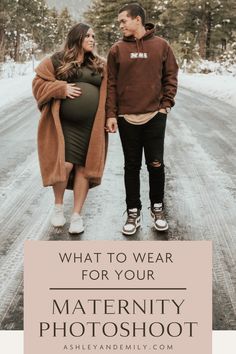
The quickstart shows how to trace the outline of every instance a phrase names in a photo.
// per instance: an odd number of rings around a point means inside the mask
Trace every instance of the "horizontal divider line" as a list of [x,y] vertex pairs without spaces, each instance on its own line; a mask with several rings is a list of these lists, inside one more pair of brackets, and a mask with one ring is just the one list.
[[49,290],[187,290],[187,288],[49,288]]

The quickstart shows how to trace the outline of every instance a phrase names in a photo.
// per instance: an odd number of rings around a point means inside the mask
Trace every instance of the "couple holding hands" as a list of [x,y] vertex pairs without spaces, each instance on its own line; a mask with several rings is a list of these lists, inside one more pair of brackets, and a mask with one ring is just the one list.
[[126,194],[127,219],[121,231],[125,235],[134,235],[140,225],[141,202],[140,197],[140,173],[143,149],[149,176],[149,191],[151,214],[155,228],[159,231],[167,231],[168,225],[164,210],[164,195],[165,175],[163,155],[166,121],[167,115],[173,105],[177,89],[177,81],[178,67],[171,48],[165,40],[155,35],[153,24],[145,22],[145,11],[139,4],[133,3],[124,6],[119,10],[118,21],[123,38],[112,46],[109,52],[107,62],[95,53],[95,36],[92,28],[85,24],[79,23],[72,27],[67,36],[63,49],[42,61],[36,69],[36,75],[33,81],[33,93],[37,101],[41,114],[38,131],[38,148],[40,167],[44,186],[52,186],[55,198],[55,203],[51,221],[54,227],[62,227],[66,222],[63,210],[63,197],[66,188],[74,190],[74,205],[70,223],[69,234],[78,234],[84,231],[84,223],[80,214],[89,189],[100,184],[104,168],[108,142],[107,133],[114,133],[119,130],[124,156],[124,178]]

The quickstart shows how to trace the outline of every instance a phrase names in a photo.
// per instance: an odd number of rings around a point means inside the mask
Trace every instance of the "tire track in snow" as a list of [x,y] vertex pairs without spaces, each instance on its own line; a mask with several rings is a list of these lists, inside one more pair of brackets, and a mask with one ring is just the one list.
[[[213,259],[214,265],[213,269],[214,307],[214,329],[236,329],[236,246],[235,241],[236,227],[235,214],[236,216],[235,197],[231,191],[235,189],[235,174],[226,172],[221,163],[221,156],[215,158],[202,142],[201,134],[193,127],[191,118],[175,113],[171,122],[168,127],[169,132],[166,144],[170,175],[167,180],[168,210],[173,230],[174,238],[183,237],[191,240],[206,239],[213,240]],[[227,135],[225,135],[225,144],[221,144],[219,152],[223,157],[227,149]],[[202,121],[203,136],[208,133],[204,130],[204,124]],[[197,112],[192,111],[192,115],[196,118]],[[235,160],[229,159],[229,163],[233,164]],[[181,131],[181,139],[178,138]],[[208,144],[211,145],[211,139]]]

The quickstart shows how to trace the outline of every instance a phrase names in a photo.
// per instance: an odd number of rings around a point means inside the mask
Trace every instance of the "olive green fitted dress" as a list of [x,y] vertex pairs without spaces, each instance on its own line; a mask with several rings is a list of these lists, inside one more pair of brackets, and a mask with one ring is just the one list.
[[89,67],[82,66],[79,71],[69,82],[74,83],[81,88],[82,95],[73,99],[68,98],[61,100],[60,115],[61,122],[65,143],[65,161],[82,166],[85,166],[86,157],[90,138],[93,125],[98,105],[101,80],[101,75],[92,71]]

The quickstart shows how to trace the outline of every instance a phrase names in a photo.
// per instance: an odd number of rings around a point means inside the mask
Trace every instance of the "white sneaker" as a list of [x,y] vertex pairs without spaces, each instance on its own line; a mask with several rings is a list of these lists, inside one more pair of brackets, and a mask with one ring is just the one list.
[[76,213],[73,213],[71,217],[71,222],[69,230],[70,235],[71,234],[79,234],[83,232],[84,230],[83,220],[80,214]]
[[162,203],[155,203],[151,208],[151,215],[153,218],[154,223],[154,227],[159,231],[164,231],[168,230],[168,224],[165,215]]
[[127,219],[122,229],[122,233],[125,235],[131,235],[135,234],[137,230],[140,226],[141,225],[140,210],[136,208],[132,208],[134,209],[128,209],[127,212]]
[[64,216],[63,209],[63,205],[61,204],[55,204],[54,207],[51,219],[51,224],[55,227],[63,227],[65,225],[66,221],[65,217]]

